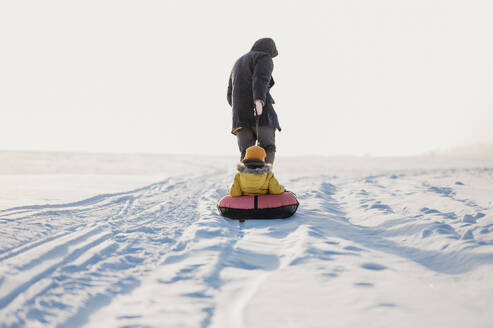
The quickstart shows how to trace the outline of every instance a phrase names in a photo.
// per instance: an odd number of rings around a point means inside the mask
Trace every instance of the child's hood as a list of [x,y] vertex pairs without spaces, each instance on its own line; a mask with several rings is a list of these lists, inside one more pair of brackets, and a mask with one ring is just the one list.
[[240,162],[237,166],[237,168],[238,172],[243,173],[251,174],[256,175],[262,175],[265,173],[271,172],[272,170],[272,165],[270,164],[266,164],[262,167],[258,168],[248,168],[245,164],[241,163]]

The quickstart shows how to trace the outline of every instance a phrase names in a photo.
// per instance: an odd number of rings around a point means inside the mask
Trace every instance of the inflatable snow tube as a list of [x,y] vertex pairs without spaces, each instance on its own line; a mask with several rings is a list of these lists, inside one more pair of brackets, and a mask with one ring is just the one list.
[[241,220],[250,219],[282,219],[290,217],[295,213],[299,205],[299,203],[294,193],[288,191],[277,195],[270,194],[255,196],[247,196],[233,197],[229,195],[224,196],[218,203],[217,207],[221,215],[228,218]]

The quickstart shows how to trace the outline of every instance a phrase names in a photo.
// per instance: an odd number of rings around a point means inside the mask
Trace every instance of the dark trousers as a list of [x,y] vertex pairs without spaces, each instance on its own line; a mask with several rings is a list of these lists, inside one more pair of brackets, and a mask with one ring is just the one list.
[[266,153],[266,157],[265,162],[273,164],[276,150],[275,141],[275,128],[266,126],[259,126],[258,137],[255,128],[242,128],[236,132],[239,149],[241,153],[241,160],[244,158],[247,148],[254,145],[257,139],[259,143],[259,146],[265,149]]

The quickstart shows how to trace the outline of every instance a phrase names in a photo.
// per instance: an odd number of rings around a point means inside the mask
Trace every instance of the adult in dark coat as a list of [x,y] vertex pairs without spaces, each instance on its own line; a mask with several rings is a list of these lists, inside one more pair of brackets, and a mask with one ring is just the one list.
[[[232,133],[237,136],[238,143],[241,154],[241,159],[244,158],[246,149],[251,146],[255,145],[255,141],[258,140],[260,146],[266,150],[267,156],[265,161],[268,163],[273,163],[276,149],[275,142],[275,130],[281,130],[276,112],[273,107],[274,101],[268,90],[274,85],[274,79],[272,78],[273,64],[272,58],[276,57],[278,54],[274,41],[269,38],[264,38],[256,41],[251,50],[236,61],[233,67],[229,80],[227,95],[227,99],[232,108],[233,115],[232,128]],[[257,136],[256,125],[256,117],[257,113],[259,118],[259,130]]]

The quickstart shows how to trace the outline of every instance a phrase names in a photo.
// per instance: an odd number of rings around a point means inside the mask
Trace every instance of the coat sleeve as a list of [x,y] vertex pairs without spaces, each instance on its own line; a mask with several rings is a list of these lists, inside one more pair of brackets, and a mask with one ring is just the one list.
[[231,72],[229,79],[227,93],[227,100],[230,106],[232,106],[232,74]]
[[271,75],[273,70],[273,62],[271,57],[267,55],[258,58],[254,68],[252,79],[252,83],[253,97],[252,102],[258,99],[262,101],[265,105],[271,79]]
[[284,192],[285,190],[284,186],[280,185],[276,178],[275,178],[273,174],[269,182],[269,193],[272,194],[280,194]]
[[229,194],[234,197],[241,196],[242,196],[242,192],[240,186],[239,178],[239,174],[238,172],[235,176],[233,184],[229,190]]

